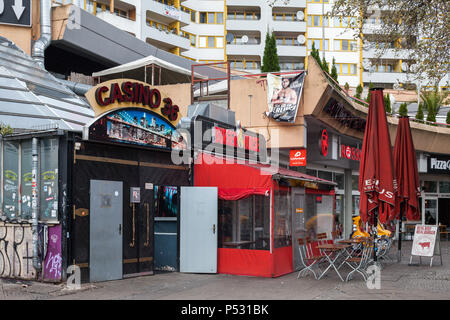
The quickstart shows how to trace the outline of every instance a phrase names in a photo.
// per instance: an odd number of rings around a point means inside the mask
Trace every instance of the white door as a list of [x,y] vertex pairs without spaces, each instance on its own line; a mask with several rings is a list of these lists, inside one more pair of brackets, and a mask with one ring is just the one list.
[[201,273],[217,273],[217,243],[218,239],[217,235],[218,207],[218,200],[217,187],[181,187],[180,198],[180,272]]

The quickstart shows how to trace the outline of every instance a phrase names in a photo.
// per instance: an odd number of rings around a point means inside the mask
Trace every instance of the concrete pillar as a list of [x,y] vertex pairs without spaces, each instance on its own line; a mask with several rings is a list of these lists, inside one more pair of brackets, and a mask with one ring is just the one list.
[[352,208],[353,204],[352,199],[352,170],[347,168],[344,172],[344,220],[343,224],[344,234],[344,238],[349,238],[352,231],[352,223],[353,225],[352,216]]

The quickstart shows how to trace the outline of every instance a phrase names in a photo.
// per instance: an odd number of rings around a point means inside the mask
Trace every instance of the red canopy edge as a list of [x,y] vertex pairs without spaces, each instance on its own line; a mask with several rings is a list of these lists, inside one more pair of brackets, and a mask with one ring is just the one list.
[[214,186],[218,187],[218,198],[225,200],[237,200],[242,199],[251,195],[268,195],[272,187],[272,180],[278,177],[335,185],[333,182],[290,170],[273,166],[262,164],[252,164],[247,161],[221,157],[206,153],[200,153],[194,162],[194,186]]

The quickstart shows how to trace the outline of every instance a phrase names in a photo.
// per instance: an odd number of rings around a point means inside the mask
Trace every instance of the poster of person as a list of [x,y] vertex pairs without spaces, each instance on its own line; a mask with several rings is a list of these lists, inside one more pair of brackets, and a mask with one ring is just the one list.
[[302,92],[305,76],[305,72],[302,73],[293,77],[281,77],[271,74],[267,74],[268,94],[268,111],[266,115],[278,121],[289,122],[294,122],[297,114],[298,106]]
[[173,126],[162,118],[152,113],[145,110],[126,108],[110,113],[90,127],[90,136],[94,139],[105,139],[120,142],[157,147],[168,149],[182,149],[186,148],[185,140]]

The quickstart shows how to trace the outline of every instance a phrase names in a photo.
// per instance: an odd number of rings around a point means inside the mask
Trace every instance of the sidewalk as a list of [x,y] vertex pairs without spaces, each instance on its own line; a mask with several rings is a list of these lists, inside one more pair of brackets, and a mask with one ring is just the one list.
[[158,273],[154,275],[100,283],[84,284],[80,290],[67,290],[64,284],[53,284],[6,279],[0,280],[1,287],[0,299],[15,299],[26,300],[30,299],[57,300],[102,300],[117,299],[172,300],[344,300],[393,299],[425,300],[429,299],[444,300],[450,300],[450,265],[449,246],[448,242],[442,242],[443,266],[440,265],[440,258],[436,255],[431,268],[429,264],[430,258],[422,258],[422,266],[408,266],[410,255],[411,241],[404,241],[402,252],[402,263],[396,263],[397,244],[393,245],[390,255],[395,261],[385,264],[381,272],[381,289],[368,289],[366,284],[358,274],[350,282],[341,282],[334,271],[330,272],[322,280],[315,280],[311,275],[298,279],[296,272],[277,278],[263,278],[217,274]]

